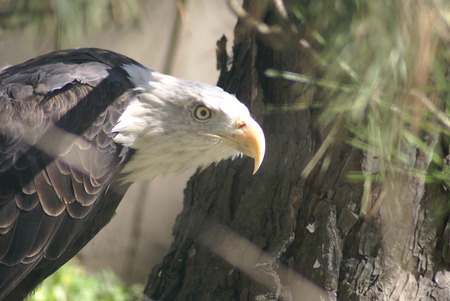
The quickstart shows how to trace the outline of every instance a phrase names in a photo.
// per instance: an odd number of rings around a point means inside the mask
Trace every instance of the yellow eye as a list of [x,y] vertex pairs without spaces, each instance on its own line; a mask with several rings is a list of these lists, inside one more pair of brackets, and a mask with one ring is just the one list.
[[195,118],[201,121],[204,121],[210,119],[212,115],[212,113],[210,109],[203,105],[200,105],[195,108],[194,115]]

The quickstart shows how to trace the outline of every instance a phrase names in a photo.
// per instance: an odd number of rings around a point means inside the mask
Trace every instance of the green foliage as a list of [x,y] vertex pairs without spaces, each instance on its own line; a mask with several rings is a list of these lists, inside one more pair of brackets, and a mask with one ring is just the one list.
[[[287,10],[300,26],[301,32],[290,44],[303,48],[311,73],[305,67],[302,75],[286,70],[266,70],[266,76],[294,81],[297,91],[314,91],[313,102],[309,94],[304,103],[301,96],[295,102],[278,107],[269,106],[266,110],[295,110],[320,107],[319,126],[327,130],[321,146],[302,173],[304,177],[308,176],[315,166],[321,162],[321,171],[328,163],[327,150],[335,141],[344,139],[350,145],[365,152],[361,171],[355,171],[347,177],[351,181],[360,181],[365,184],[360,214],[364,215],[375,186],[382,188],[381,199],[390,191],[399,191],[396,195],[388,194],[392,200],[400,200],[402,196],[400,192],[406,178],[413,179],[417,183],[433,183],[437,190],[450,191],[450,51],[448,46],[450,41],[450,6],[448,1],[440,0],[391,1],[387,0],[361,1],[357,0],[332,2],[320,0],[316,1],[285,1]],[[450,202],[440,205],[443,216],[450,211]]]
[[[424,177],[423,171],[414,165],[416,152],[429,156],[435,165],[435,169],[430,172],[435,180],[449,178],[443,166],[443,156],[448,155],[448,149],[440,153],[436,146],[439,139],[447,142],[450,131],[450,90],[448,69],[450,54],[447,46],[450,39],[450,7],[446,1],[354,1],[336,1],[333,7],[328,1],[311,1],[308,6],[301,6],[290,0],[290,13],[309,27],[304,29],[300,45],[313,52],[314,74],[298,74],[281,70],[269,70],[265,73],[271,77],[279,77],[296,82],[300,85],[316,86],[316,98],[323,100],[320,104],[323,110],[320,120],[322,126],[332,126],[337,123],[341,130],[331,133],[336,140],[345,128],[348,143],[369,153],[370,162],[366,162],[367,175],[377,174],[377,179],[381,180],[393,177],[400,172],[416,177]],[[305,108],[300,104],[291,104],[289,108]]]
[[54,36],[55,44],[55,48],[59,48],[69,42],[80,41],[86,33],[93,33],[109,26],[123,26],[131,24],[137,24],[142,12],[140,0],[135,0],[63,0],[0,0],[0,29],[5,32],[10,32],[27,28],[31,28],[36,31],[38,36]]
[[62,267],[55,273],[44,281],[32,295],[26,300],[31,301],[69,301],[73,300],[94,301],[129,301],[142,299],[143,286],[138,284],[128,287],[110,270],[104,270],[97,274],[90,275],[80,266],[70,261]]

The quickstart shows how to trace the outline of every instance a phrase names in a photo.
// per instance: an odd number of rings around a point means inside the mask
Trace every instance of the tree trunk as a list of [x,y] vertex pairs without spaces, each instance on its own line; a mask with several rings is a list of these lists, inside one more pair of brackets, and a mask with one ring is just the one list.
[[[185,192],[184,209],[175,222],[173,245],[161,264],[153,269],[144,293],[152,300],[384,300],[450,300],[449,251],[450,222],[448,216],[440,217],[435,214],[437,207],[448,204],[450,192],[401,172],[391,174],[391,185],[371,184],[369,191],[366,182],[349,181],[348,174],[373,170],[374,157],[345,143],[344,138],[334,140],[306,178],[302,173],[329,137],[329,132],[341,133],[336,126],[323,128],[317,120],[322,110],[312,105],[307,109],[297,110],[293,104],[303,103],[312,104],[321,99],[320,89],[307,85],[300,91],[293,81],[269,78],[264,73],[269,68],[314,76],[318,71],[313,63],[313,54],[308,47],[301,47],[291,41],[308,34],[306,25],[298,33],[299,24],[283,21],[283,12],[272,7],[268,1],[246,0],[243,7],[254,20],[263,20],[267,25],[277,24],[287,29],[291,35],[262,34],[263,29],[251,23],[253,19],[243,15],[235,30],[233,65],[229,71],[223,68],[219,84],[245,102],[265,130],[267,145],[266,159],[258,173],[252,176],[252,162],[248,157],[222,163],[197,173],[189,182]],[[431,157],[412,146],[410,165],[404,169],[428,170]],[[425,141],[430,148],[441,147],[437,137],[431,137]]]

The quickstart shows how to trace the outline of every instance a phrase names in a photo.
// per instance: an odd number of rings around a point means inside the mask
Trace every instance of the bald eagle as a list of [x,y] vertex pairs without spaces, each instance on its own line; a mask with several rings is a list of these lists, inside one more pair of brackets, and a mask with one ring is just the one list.
[[263,131],[243,104],[220,88],[197,82],[180,79],[154,71],[123,55],[102,49],[88,48],[52,52],[0,71],[0,300],[21,300],[43,280],[71,258],[108,223],[127,189],[135,181],[150,180],[160,175],[176,174],[191,168],[204,168],[212,163],[244,154],[255,159],[255,173],[263,159],[265,148]]

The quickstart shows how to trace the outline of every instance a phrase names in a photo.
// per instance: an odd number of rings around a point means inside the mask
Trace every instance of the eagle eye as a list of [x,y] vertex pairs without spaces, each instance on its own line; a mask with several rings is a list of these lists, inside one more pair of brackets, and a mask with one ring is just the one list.
[[204,105],[200,105],[196,107],[194,111],[194,116],[197,120],[201,121],[205,121],[211,118],[212,114],[211,110],[205,106]]

